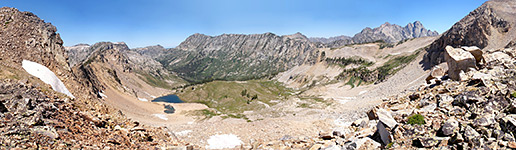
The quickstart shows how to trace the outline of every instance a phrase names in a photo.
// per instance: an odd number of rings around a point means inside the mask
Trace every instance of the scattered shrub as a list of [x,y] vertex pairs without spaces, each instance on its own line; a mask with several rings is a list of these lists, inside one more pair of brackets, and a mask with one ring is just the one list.
[[408,118],[408,122],[407,123],[411,125],[412,125],[416,124],[421,125],[425,124],[424,116],[423,116],[419,114],[415,114],[413,115]]

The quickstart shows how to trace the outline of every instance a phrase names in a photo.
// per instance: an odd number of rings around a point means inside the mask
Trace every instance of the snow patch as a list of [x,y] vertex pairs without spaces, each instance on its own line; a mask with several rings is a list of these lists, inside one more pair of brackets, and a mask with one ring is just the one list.
[[191,130],[186,130],[182,131],[173,133],[178,136],[184,136],[190,133],[191,132],[193,131]]
[[270,105],[267,104],[260,101],[257,101],[258,103],[263,105],[267,108],[270,108]]
[[148,102],[148,100],[144,98],[138,98],[138,100],[146,102]]
[[30,74],[37,77],[45,83],[51,85],[52,89],[58,92],[65,94],[71,98],[75,98],[68,90],[62,82],[53,72],[46,67],[38,63],[27,60],[23,60],[22,63],[22,67]]
[[367,92],[367,90],[366,90],[359,92],[359,95],[361,95]]
[[157,117],[163,120],[168,120],[167,116],[164,114],[153,114],[153,116]]
[[98,92],[99,95],[103,98],[107,98],[107,95],[103,94],[102,92]]
[[208,149],[223,149],[234,148],[244,143],[235,135],[231,134],[224,134],[220,135],[216,134],[218,135],[209,136],[211,137],[207,140],[208,146],[205,147]]

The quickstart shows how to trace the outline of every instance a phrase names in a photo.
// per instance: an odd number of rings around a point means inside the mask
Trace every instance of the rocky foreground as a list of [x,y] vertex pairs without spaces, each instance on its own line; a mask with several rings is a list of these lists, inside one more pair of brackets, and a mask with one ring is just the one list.
[[406,95],[400,95],[385,99],[384,102],[366,113],[368,117],[354,121],[351,126],[339,128],[327,133],[321,132],[318,138],[295,138],[277,142],[264,143],[254,148],[274,149],[295,148],[326,149],[376,149],[380,148],[395,149],[435,148],[444,149],[471,149],[475,148],[488,149],[509,149],[516,148],[516,142],[514,134],[516,133],[516,81],[516,49],[512,48],[483,51],[475,47],[469,47],[457,48],[447,47],[445,52],[446,63],[436,66],[427,80],[429,83]]
[[78,105],[71,99],[42,90],[42,88],[37,85],[5,79],[6,80],[0,81],[0,121],[0,145],[1,149],[21,148],[24,149],[44,149],[69,148],[90,149],[109,148],[136,149],[145,149],[174,147],[180,144],[176,142],[172,135],[160,128],[153,128],[144,126],[136,122],[121,120],[118,115],[114,116],[100,112],[90,111],[81,111]]

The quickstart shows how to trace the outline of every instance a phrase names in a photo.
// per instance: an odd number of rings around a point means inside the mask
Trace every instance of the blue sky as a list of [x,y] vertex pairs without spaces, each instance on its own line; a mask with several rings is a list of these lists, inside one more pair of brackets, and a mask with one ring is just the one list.
[[408,23],[420,20],[426,28],[442,33],[470,12],[482,4],[485,0],[367,0],[1,0],[0,6],[14,7],[24,11],[30,11],[56,26],[67,47],[79,43],[93,44],[100,41],[125,42],[132,48],[159,44],[168,47],[175,47],[190,35],[196,33],[201,33],[209,35],[219,35],[225,33],[236,33],[249,34],[270,32],[280,35],[291,34],[300,32],[310,37],[326,37],[342,35],[352,36],[366,27],[376,27],[386,22],[404,26]]

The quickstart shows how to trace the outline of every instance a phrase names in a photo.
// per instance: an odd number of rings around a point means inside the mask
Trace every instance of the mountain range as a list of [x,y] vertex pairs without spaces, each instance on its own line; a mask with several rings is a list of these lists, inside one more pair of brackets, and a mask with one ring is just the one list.
[[360,32],[356,34],[352,37],[341,35],[343,36],[339,36],[327,38],[310,38],[310,41],[315,42],[320,42],[324,43],[329,47],[340,47],[349,44],[370,43],[368,42],[383,41],[389,43],[395,43],[403,40],[421,37],[430,36],[435,36],[439,35],[438,32],[429,30],[425,28],[420,21],[416,21],[412,23],[409,23],[404,27],[395,24],[391,24],[387,22],[378,27],[372,29],[368,27],[365,28]]
[[[516,91],[514,79],[516,49],[516,0],[493,0],[485,3],[452,26],[449,30],[437,37],[437,32],[426,30],[418,20],[404,27],[388,23],[376,28],[366,28],[352,37],[343,36],[328,38],[308,38],[299,32],[291,35],[261,34],[225,34],[214,36],[199,34],[192,35],[175,48],[165,48],[160,45],[131,49],[124,43],[101,42],[91,45],[86,44],[64,47],[57,28],[29,12],[21,12],[14,8],[0,8],[0,118],[0,148],[5,149],[19,148],[26,149],[73,147],[87,149],[113,148],[128,149],[203,149],[180,139],[200,135],[213,135],[212,128],[233,132],[239,127],[250,137],[245,143],[232,136],[242,148],[357,149],[369,149],[388,148],[401,149],[446,147],[452,149],[472,148],[497,149],[516,148],[514,133],[516,125],[514,100]],[[201,91],[190,95],[207,98],[185,113],[165,114],[164,110],[176,107],[179,113],[189,102],[172,106],[148,101],[157,97],[173,93],[187,93],[195,90]],[[63,85],[73,97],[53,90],[52,86],[43,81],[46,76],[33,76],[23,65],[24,61],[34,63],[51,73],[53,81]],[[373,95],[401,87],[400,83],[414,84],[425,81],[426,76],[429,83],[405,91],[399,95],[383,99]],[[401,71],[383,84],[367,83],[356,76]],[[247,111],[236,105],[207,108],[209,104],[219,104],[222,99],[233,105],[231,97],[235,97],[244,106],[260,106],[264,110]],[[280,72],[285,74],[282,78],[305,84],[301,90],[286,88],[273,77]],[[449,80],[443,68],[456,68],[467,66],[462,72],[450,72],[461,76],[460,80]],[[212,83],[212,89],[234,90],[232,95],[215,95],[202,83]],[[178,122],[173,121],[190,117],[197,113],[208,116],[213,119]],[[298,138],[283,131],[293,128],[302,134],[315,133]],[[190,126],[206,132],[186,135],[193,130],[180,130]],[[266,81],[224,81],[208,82],[214,80],[246,80],[258,78]],[[340,126],[327,133],[317,128]],[[340,119],[354,119],[359,117],[363,119],[338,124]],[[246,131],[258,133],[279,133],[261,136],[250,135]],[[221,114],[221,109],[236,109],[235,113]],[[263,126],[271,131],[246,129],[252,125],[253,129]],[[258,139],[273,136],[276,140],[269,142]],[[278,92],[274,90],[255,90],[268,88],[283,89]],[[273,96],[265,101],[263,92]],[[164,127],[156,127],[170,122],[177,123]],[[364,101],[351,99],[364,96]],[[433,77],[440,72],[442,77]],[[344,113],[354,113],[348,116]],[[201,84],[188,86],[193,83]]]

